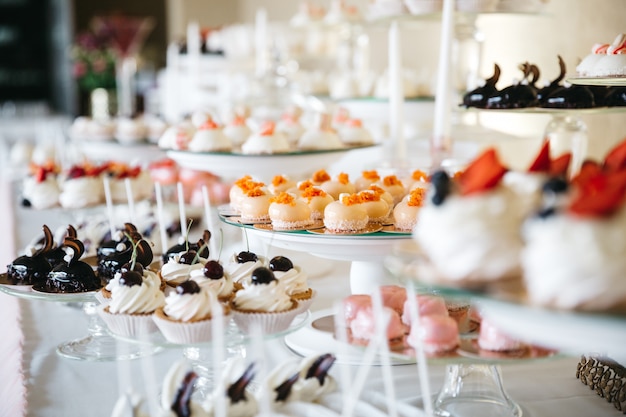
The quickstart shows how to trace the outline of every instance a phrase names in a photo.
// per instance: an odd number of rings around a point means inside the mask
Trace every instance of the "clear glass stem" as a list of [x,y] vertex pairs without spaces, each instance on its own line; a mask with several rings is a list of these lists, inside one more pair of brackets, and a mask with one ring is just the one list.
[[553,116],[552,120],[547,124],[544,137],[550,142],[550,147],[553,158],[567,152],[571,152],[572,156],[570,167],[570,174],[578,172],[587,154],[588,141],[587,132],[587,127],[580,117],[562,114],[558,114]]
[[447,365],[445,381],[434,404],[434,411],[436,416],[445,417],[522,417],[522,409],[510,399],[504,388],[498,365],[469,364]]
[[116,65],[116,81],[118,108],[118,115],[124,117],[132,117],[134,114],[136,109],[135,96],[135,77],[137,70],[137,62],[135,56],[125,56],[118,58]]

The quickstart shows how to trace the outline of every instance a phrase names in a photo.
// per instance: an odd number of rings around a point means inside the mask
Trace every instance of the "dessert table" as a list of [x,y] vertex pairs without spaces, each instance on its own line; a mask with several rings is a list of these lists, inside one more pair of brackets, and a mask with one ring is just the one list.
[[[6,405],[16,400],[10,393],[20,393],[19,378],[25,383],[26,399],[24,416],[109,417],[122,387],[133,386],[137,392],[145,393],[144,375],[155,375],[159,387],[167,370],[181,355],[180,349],[167,349],[153,356],[132,361],[106,362],[77,361],[63,358],[56,354],[56,346],[64,341],[83,336],[87,318],[77,308],[60,303],[16,298],[0,293],[0,306],[6,307],[15,302],[19,310],[24,341],[22,355],[23,377],[16,373],[19,367],[4,363],[0,367],[0,417],[19,417]],[[575,378],[576,368],[579,357],[556,357],[548,360],[502,365],[502,373],[506,389],[511,397],[520,404],[525,416],[559,416],[576,417],[620,415],[618,411]],[[312,307],[312,311],[331,308],[337,298],[350,293],[349,277],[350,262],[333,260],[333,266],[327,274],[310,278],[310,285],[318,291],[318,297]],[[417,367],[413,364],[392,366],[397,398],[404,401],[416,402],[420,394]],[[7,354],[7,348],[20,338],[15,316],[4,316],[1,327],[0,352]],[[294,354],[279,340],[271,340],[270,361],[278,363]],[[365,389],[384,392],[381,367],[373,366]],[[439,364],[428,367],[432,390],[436,391],[443,381],[445,366]],[[336,363],[330,372],[339,379],[340,366],[349,366],[353,376],[358,366]]]

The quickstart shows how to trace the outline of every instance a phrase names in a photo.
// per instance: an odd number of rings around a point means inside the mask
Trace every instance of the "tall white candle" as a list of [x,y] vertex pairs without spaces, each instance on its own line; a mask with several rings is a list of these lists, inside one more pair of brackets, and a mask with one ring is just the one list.
[[389,107],[390,133],[392,142],[394,146],[394,157],[399,161],[406,159],[406,146],[403,133],[404,121],[404,98],[402,68],[402,49],[400,36],[401,36],[397,20],[391,23],[388,35],[388,71]]
[[267,27],[267,11],[263,8],[259,8],[256,13],[255,20],[255,38],[256,60],[256,75],[261,76],[265,75],[267,68],[268,50]]
[[125,178],[125,186],[127,198],[129,213],[129,218],[131,223],[135,225],[138,223],[136,223],[135,212],[134,197],[132,187],[132,185],[130,181],[130,178]]
[[211,206],[209,193],[206,185],[203,185],[202,188],[203,201],[204,207],[207,226],[208,230],[212,233],[212,238],[208,241],[210,254],[212,254],[214,259],[217,259],[218,253],[218,249],[216,245],[216,236],[215,234],[217,230],[214,225],[211,210]]
[[179,214],[181,231],[181,235],[186,242],[188,238],[187,233],[187,223],[185,209],[185,202],[184,197],[183,186],[181,182],[178,182],[177,185],[178,202],[179,208]]
[[450,67],[453,31],[454,19],[454,0],[444,0],[443,5],[440,50],[438,65],[438,74],[436,87],[435,104],[433,135],[431,141],[431,151],[433,155],[437,155],[444,151],[449,150],[450,144],[450,112],[451,96]]
[[114,238],[115,230],[114,219],[114,215],[109,178],[106,174],[103,177],[105,200],[107,209],[107,213],[111,238],[112,239]]
[[168,238],[167,233],[167,229],[165,224],[165,220],[163,202],[162,191],[160,182],[155,182],[155,191],[157,207],[157,216],[159,224],[159,228],[161,240],[161,251],[163,254],[168,250],[169,246]]

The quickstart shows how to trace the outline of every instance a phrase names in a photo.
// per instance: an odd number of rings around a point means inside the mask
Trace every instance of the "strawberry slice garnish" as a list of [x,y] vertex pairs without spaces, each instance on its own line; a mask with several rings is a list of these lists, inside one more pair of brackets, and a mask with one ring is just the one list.
[[34,177],[37,183],[40,183],[46,180],[47,172],[45,168],[41,166],[37,167],[35,172]]
[[464,172],[459,177],[460,188],[461,194],[466,195],[480,192],[488,190],[496,186],[507,171],[507,168],[501,164],[494,148],[490,148],[484,152],[468,166]]
[[550,164],[549,174],[552,176],[566,176],[572,157],[571,151],[564,154],[552,160]]
[[572,183],[576,185],[580,185],[586,182],[590,179],[597,176],[602,174],[602,168],[598,162],[591,160],[585,160],[582,165],[578,174],[572,179]]
[[541,148],[539,153],[536,158],[533,162],[528,169],[528,172],[549,172],[551,168],[550,149],[550,145],[548,140],[544,140]]
[[626,170],[610,173],[602,173],[588,178],[580,184],[580,191],[575,199],[569,207],[569,211],[577,215],[589,217],[610,215],[618,209],[624,201],[626,188]]
[[272,121],[267,121],[262,124],[259,133],[262,136],[269,136],[273,135],[275,127],[275,123]]
[[609,152],[606,156],[604,162],[604,168],[608,171],[616,171],[621,169],[626,168],[626,139],[609,151]]

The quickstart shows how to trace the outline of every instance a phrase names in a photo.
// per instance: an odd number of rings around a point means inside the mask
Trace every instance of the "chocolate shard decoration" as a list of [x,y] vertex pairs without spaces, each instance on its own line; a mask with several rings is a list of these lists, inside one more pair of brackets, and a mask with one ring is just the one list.
[[78,239],[70,237],[66,237],[64,240],[64,246],[68,247],[73,249],[73,255],[70,264],[74,263],[80,259],[84,252],[84,246],[82,242]]
[[68,237],[77,238],[77,232],[73,225],[68,225],[67,230],[67,235]]
[[136,261],[145,267],[148,267],[152,263],[153,259],[153,254],[152,249],[149,243],[145,240],[140,238],[137,242],[136,249]]
[[190,371],[185,376],[178,390],[171,407],[171,411],[175,413],[177,417],[191,417],[191,409],[190,405],[194,387],[194,384],[198,377],[197,373]]
[[309,368],[306,374],[305,379],[313,378],[317,378],[320,384],[323,385],[329,370],[332,366],[336,360],[335,356],[329,353],[319,356]]
[[277,402],[282,402],[286,400],[289,396],[291,392],[291,389],[296,382],[299,378],[299,371],[291,377],[286,380],[273,390],[277,393],[275,400]]
[[228,387],[226,391],[227,396],[231,399],[231,404],[235,404],[240,401],[244,401],[247,399],[246,394],[246,389],[255,376],[256,372],[254,368],[254,363],[251,363],[246,369],[240,378]]

